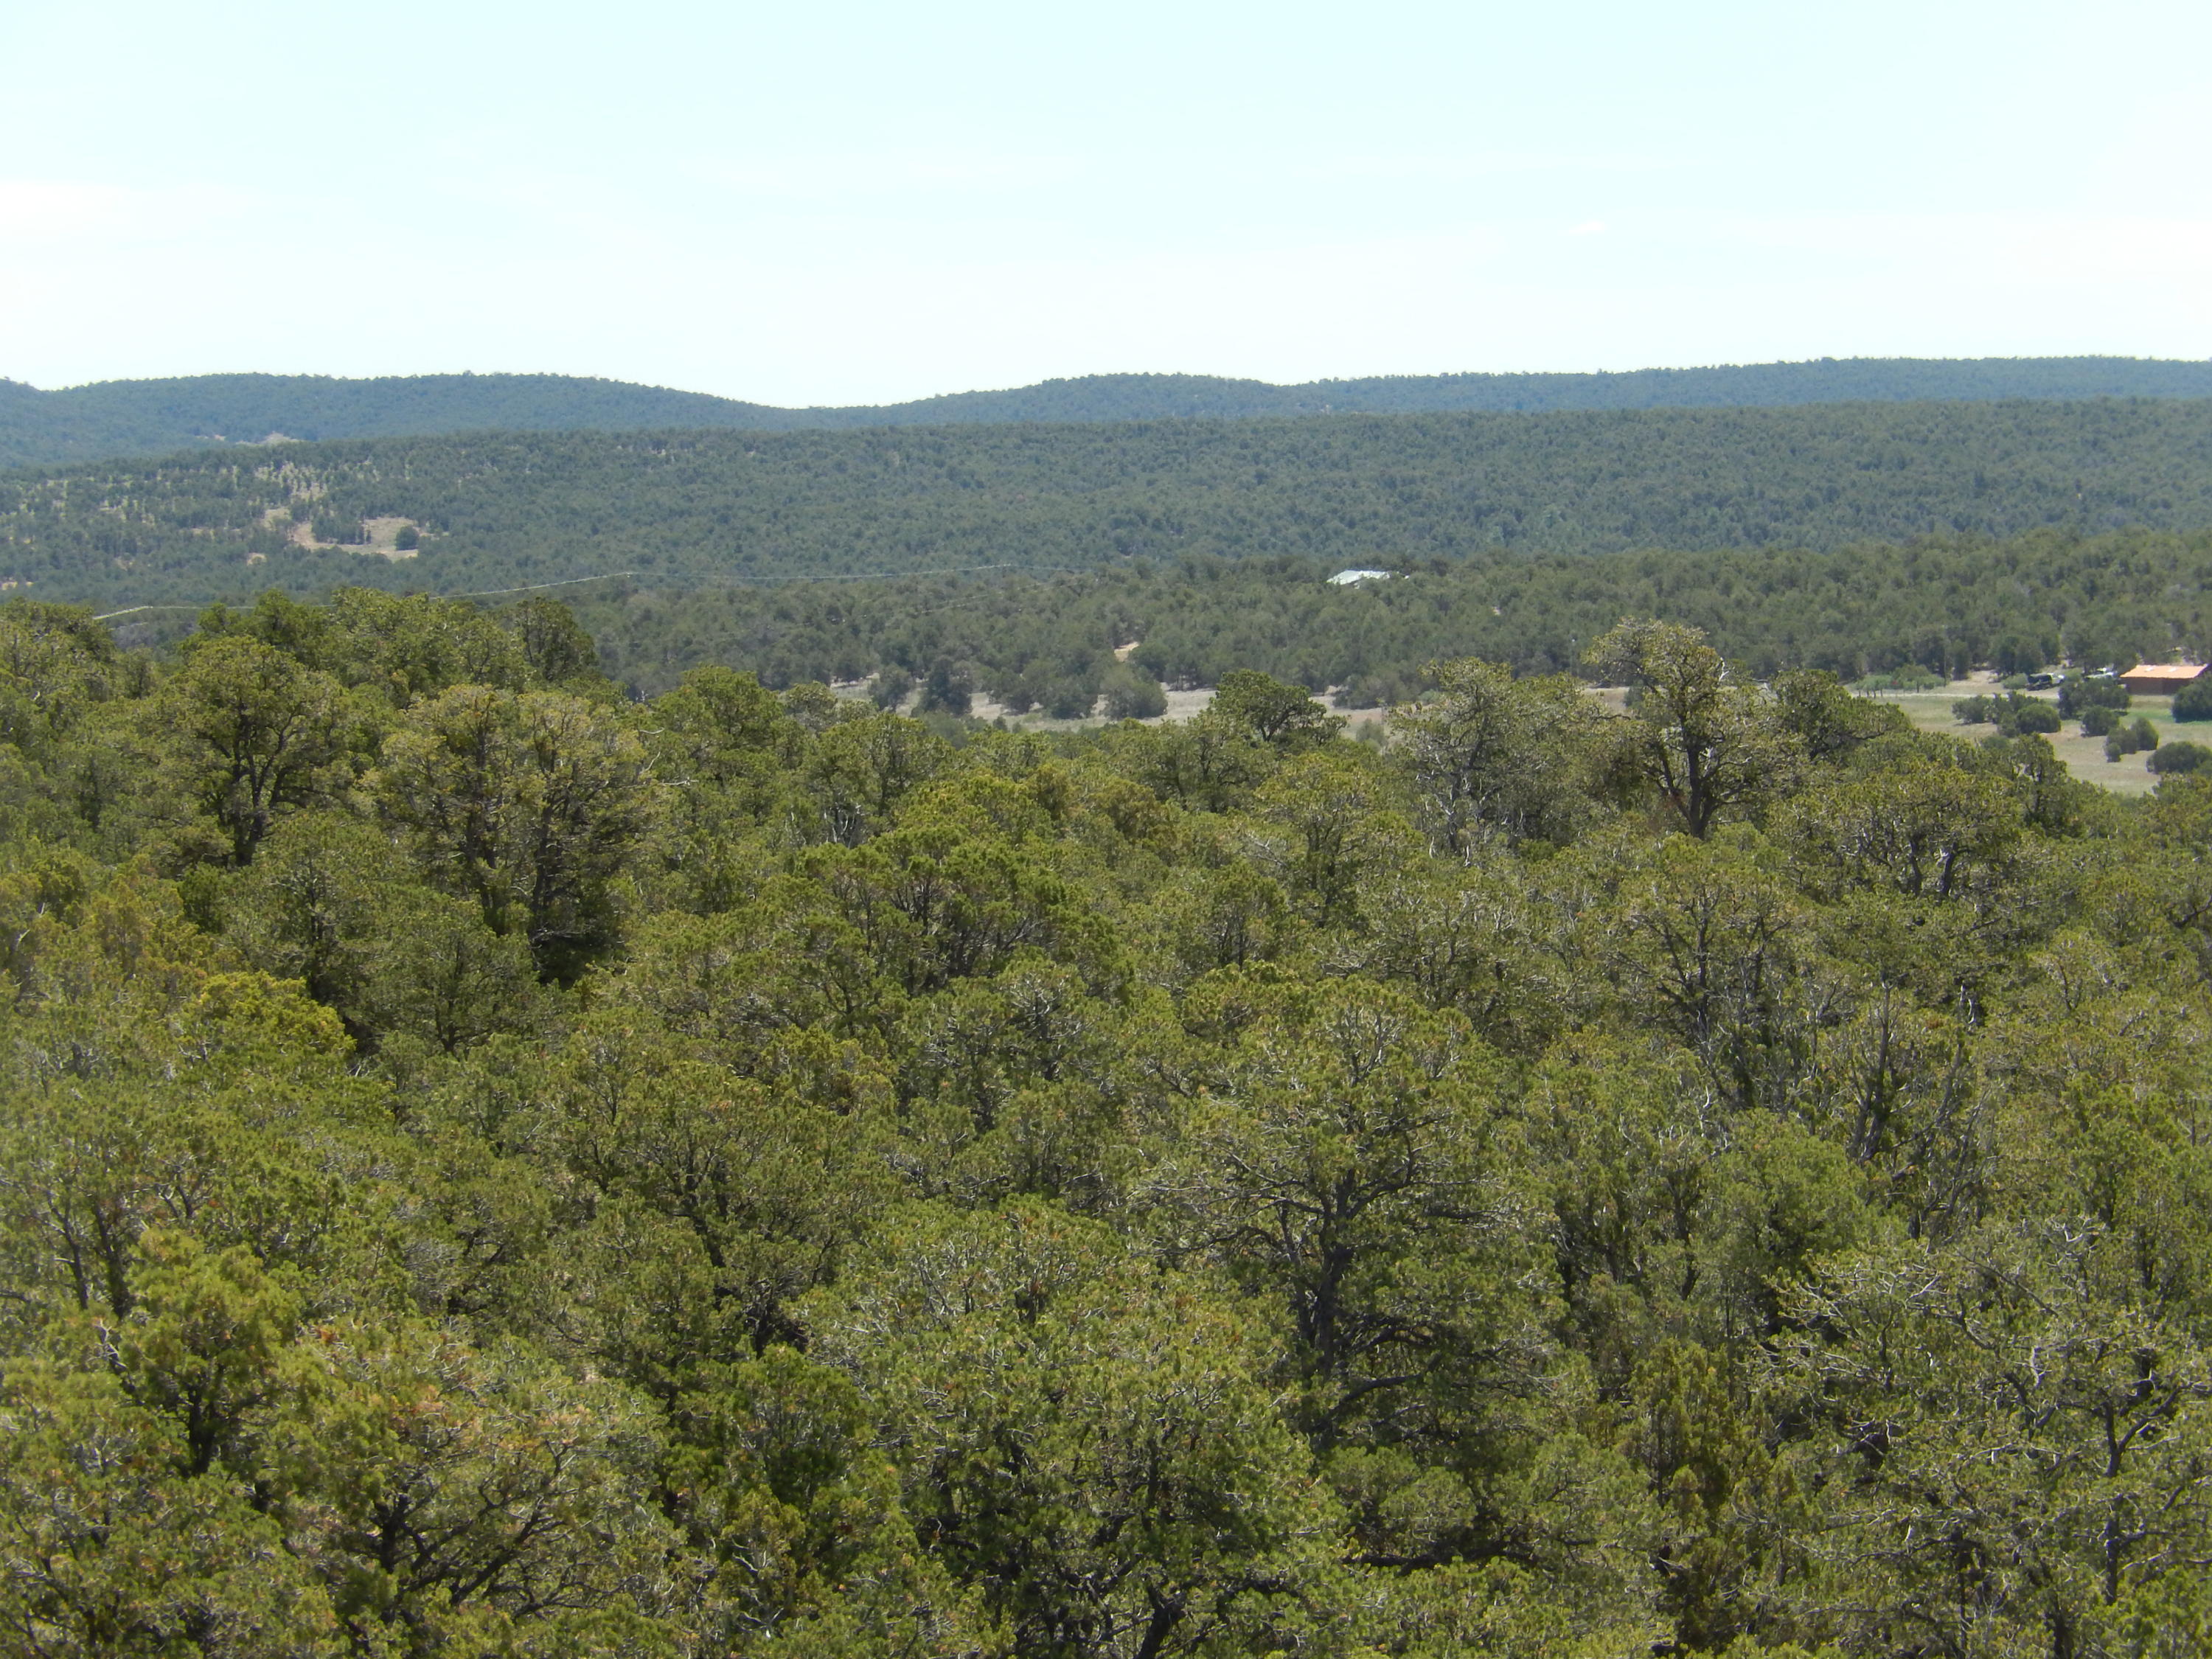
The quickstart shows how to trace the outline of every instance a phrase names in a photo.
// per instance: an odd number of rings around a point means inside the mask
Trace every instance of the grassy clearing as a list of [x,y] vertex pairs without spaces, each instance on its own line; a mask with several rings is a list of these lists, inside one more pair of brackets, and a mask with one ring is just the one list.
[[[2124,795],[2142,795],[2155,787],[2159,778],[2148,770],[2145,754],[2132,754],[2117,762],[2106,759],[2104,738],[2081,737],[2078,723],[2070,721],[2050,739],[2073,775]],[[1938,692],[1875,694],[1878,700],[1900,708],[1917,727],[1972,738],[1988,735],[1994,727],[1960,726],[1952,714],[1953,702],[1970,696],[1991,693],[1997,689],[1986,676],[1955,683]],[[2201,723],[2178,723],[2172,719],[2170,697],[2136,696],[2125,717],[2130,722],[2140,714],[2150,720],[2162,743],[2179,739],[2212,744],[2212,732]],[[2057,694],[2029,693],[2055,703]]]
[[[2146,754],[2132,754],[2117,762],[2106,759],[2104,738],[2081,737],[2078,722],[2069,721],[2050,741],[2073,775],[2124,796],[2145,795],[2156,787],[2158,777],[2148,770]],[[1863,694],[1902,709],[1915,727],[1974,740],[1991,734],[1995,727],[1960,726],[1953,714],[1953,703],[1967,696],[2000,691],[1996,676],[1985,673],[1929,692]],[[1056,720],[1038,711],[1012,716],[988,696],[977,695],[971,711],[981,720],[1004,718],[1011,730],[1045,732],[1079,732],[1112,724],[1101,716]],[[2163,743],[2179,738],[2212,745],[2212,726],[2176,723],[2171,714],[2171,698],[2138,696],[2125,715],[2130,721],[2140,714],[2151,720]],[[1212,690],[1168,690],[1166,715],[1142,722],[1152,726],[1188,720],[1211,702]],[[1347,717],[1347,731],[1357,736],[1362,725],[1386,723],[1387,709],[1338,709],[1334,696],[1323,693],[1321,702]],[[1592,688],[1592,695],[1616,714],[1626,713],[1626,693],[1619,688]],[[843,695],[864,695],[863,687],[839,688]],[[2056,693],[2027,693],[2055,704]],[[911,698],[902,712],[913,713]]]

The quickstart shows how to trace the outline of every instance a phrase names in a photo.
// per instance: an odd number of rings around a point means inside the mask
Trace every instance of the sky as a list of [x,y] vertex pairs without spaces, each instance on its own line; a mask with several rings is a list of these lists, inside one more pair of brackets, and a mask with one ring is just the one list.
[[1611,369],[1855,356],[2212,356],[2212,8],[2197,0],[1632,3],[1296,3],[938,4],[560,3],[3,0],[0,24],[0,375],[40,386],[237,370],[344,374],[545,370],[647,382],[781,404],[878,403],[1097,372],[1180,371],[1290,381],[1381,374]]

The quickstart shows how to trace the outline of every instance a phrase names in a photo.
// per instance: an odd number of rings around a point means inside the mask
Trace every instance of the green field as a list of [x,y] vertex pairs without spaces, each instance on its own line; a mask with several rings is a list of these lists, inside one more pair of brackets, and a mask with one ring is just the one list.
[[[2124,795],[2145,795],[2160,780],[2147,769],[2147,754],[2131,754],[2116,762],[2106,759],[2104,738],[2082,737],[2077,722],[2070,722],[2050,739],[2073,775]],[[1953,715],[1952,706],[1959,699],[1997,690],[1988,675],[1954,683],[1940,692],[1877,694],[1877,700],[1901,708],[1917,728],[1972,738],[1987,736],[1994,727],[1961,726]],[[2136,696],[2126,718],[2147,717],[2159,733],[2161,743],[2179,739],[2204,742],[2212,737],[2202,726],[2175,722],[2171,711],[2172,698],[2164,696]],[[2032,694],[2056,702],[2056,694]]]

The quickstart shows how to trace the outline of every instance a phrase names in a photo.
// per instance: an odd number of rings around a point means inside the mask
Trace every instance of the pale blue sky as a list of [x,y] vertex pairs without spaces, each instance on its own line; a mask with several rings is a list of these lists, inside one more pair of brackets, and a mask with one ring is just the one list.
[[867,403],[1111,369],[1176,370],[1292,380],[1381,373],[1596,368],[1866,355],[2212,354],[2212,6],[2160,0],[1923,3],[1224,4],[836,6],[164,3],[4,0],[0,23],[0,374],[42,385],[233,369],[351,374],[536,368],[644,380],[777,403]]

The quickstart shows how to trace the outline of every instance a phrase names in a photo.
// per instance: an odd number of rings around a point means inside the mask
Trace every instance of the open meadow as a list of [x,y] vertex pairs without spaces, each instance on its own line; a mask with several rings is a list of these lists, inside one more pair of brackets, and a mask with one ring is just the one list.
[[[2130,754],[2115,762],[2106,758],[2104,738],[2082,737],[2078,721],[2069,721],[2060,732],[2048,735],[2054,748],[2073,776],[2124,795],[2142,795],[2154,789],[2160,779],[2147,769],[2147,754]],[[1995,727],[1961,726],[1953,713],[1953,704],[1966,697],[1997,692],[1996,677],[1984,673],[1953,683],[1940,691],[1875,693],[1873,699],[1902,708],[1917,729],[1972,738],[1989,735]],[[2212,741],[2212,732],[2173,720],[2171,697],[2138,695],[2127,712],[2127,718],[2147,717],[2158,732],[2161,744],[2176,740]],[[2056,692],[2027,694],[2056,704]]]

